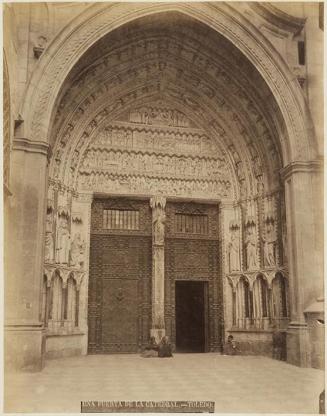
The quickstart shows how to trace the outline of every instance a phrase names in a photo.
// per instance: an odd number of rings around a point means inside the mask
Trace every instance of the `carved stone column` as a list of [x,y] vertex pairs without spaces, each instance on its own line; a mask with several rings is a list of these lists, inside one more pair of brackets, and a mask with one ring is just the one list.
[[164,307],[164,253],[165,231],[165,211],[166,199],[161,196],[156,196],[150,199],[150,205],[152,209],[152,287],[152,321],[151,336],[155,337],[158,343],[165,334]]
[[309,355],[310,347],[307,324],[305,320],[304,311],[310,303],[323,294],[323,221],[321,205],[322,201],[321,193],[322,187],[319,162],[297,162],[289,165],[282,170],[282,176],[285,182],[285,197],[287,232],[287,240],[289,275],[289,297],[291,321],[287,331],[287,359],[290,363],[303,366],[310,366],[310,359]]

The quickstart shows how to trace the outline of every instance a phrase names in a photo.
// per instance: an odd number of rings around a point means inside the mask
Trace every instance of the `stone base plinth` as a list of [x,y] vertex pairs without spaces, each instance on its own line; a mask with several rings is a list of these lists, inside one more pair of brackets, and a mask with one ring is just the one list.
[[165,337],[165,329],[151,329],[150,331],[150,335],[151,337],[154,336],[157,343],[159,343],[161,340],[164,335]]
[[46,349],[45,358],[58,358],[76,356],[81,355],[85,355],[85,350],[84,346],[85,342],[85,337],[84,333],[73,333],[75,334],[55,335],[47,335],[46,342]]
[[11,325],[5,327],[4,340],[4,344],[5,370],[40,371],[44,367],[45,345],[45,335],[41,325],[30,326],[26,325]]
[[239,353],[242,355],[260,355],[270,357],[272,357],[273,353],[272,344],[272,332],[268,330],[255,330],[235,329],[225,331],[229,335],[233,335],[234,339],[239,349]]
[[287,329],[287,361],[288,363],[302,367],[309,367],[311,366],[309,338],[308,327],[306,323],[291,322]]

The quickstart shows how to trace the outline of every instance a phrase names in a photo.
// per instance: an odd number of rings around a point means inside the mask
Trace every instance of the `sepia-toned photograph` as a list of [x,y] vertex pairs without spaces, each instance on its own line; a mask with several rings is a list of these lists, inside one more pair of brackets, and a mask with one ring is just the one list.
[[168,2],[7,2],[2,3],[3,36],[3,208],[4,238],[4,413],[150,413],[325,414],[324,219],[324,2]]

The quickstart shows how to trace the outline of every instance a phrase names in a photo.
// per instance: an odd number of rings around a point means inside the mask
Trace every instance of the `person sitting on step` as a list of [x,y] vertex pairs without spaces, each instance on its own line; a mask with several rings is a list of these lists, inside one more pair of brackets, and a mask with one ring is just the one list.
[[162,358],[171,357],[173,356],[172,351],[172,349],[170,344],[168,341],[168,337],[166,336],[164,336],[161,341],[159,345],[158,357]]
[[158,351],[159,347],[156,341],[154,336],[151,336],[149,344],[146,346],[144,351],[142,352],[141,357],[146,358],[151,358],[158,357]]
[[224,355],[236,355],[238,352],[237,344],[234,340],[234,339],[233,335],[229,335],[227,339],[227,341],[224,346]]

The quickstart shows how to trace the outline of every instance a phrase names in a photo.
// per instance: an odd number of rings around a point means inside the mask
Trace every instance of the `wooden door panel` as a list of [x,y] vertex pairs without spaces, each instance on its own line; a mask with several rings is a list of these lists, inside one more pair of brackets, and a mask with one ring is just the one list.
[[[151,211],[147,201],[139,201],[99,199],[94,201],[92,206],[89,289],[88,304],[88,349],[89,353],[137,352],[145,346],[148,340],[150,330],[151,310],[151,272],[152,262]],[[104,209],[109,209],[113,208],[118,209],[133,209],[138,210],[140,219],[140,230],[110,230],[103,227],[104,222],[102,217]]]
[[138,350],[138,280],[109,280],[105,279],[103,283],[102,314],[102,347],[104,352],[133,352]]

